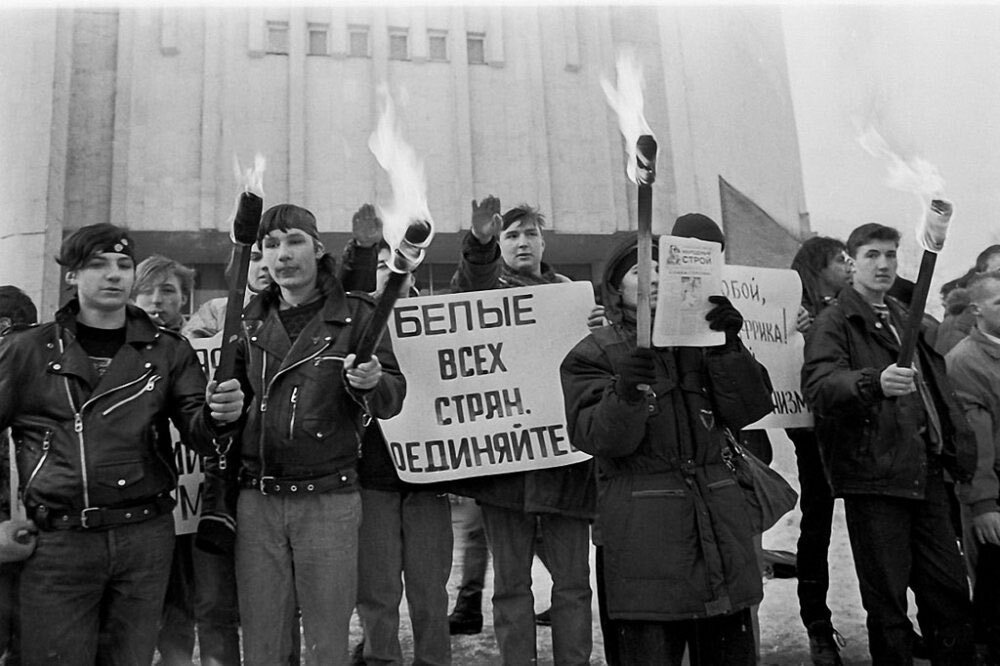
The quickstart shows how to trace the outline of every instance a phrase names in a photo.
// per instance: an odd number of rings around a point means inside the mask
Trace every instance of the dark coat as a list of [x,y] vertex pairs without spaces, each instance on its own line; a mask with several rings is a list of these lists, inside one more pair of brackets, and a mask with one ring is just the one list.
[[390,418],[400,411],[406,386],[387,336],[383,336],[375,352],[384,370],[380,383],[369,392],[350,388],[343,374],[343,360],[355,347],[373,308],[370,297],[344,292],[338,280],[330,278],[323,284],[324,304],[292,345],[278,316],[278,304],[271,291],[254,298],[244,311],[244,334],[237,357],[236,372],[247,395],[248,405],[242,439],[242,467],[252,477],[273,477],[278,480],[317,480],[339,477],[341,481],[334,490],[357,489],[356,466],[361,445],[360,437],[365,417]]
[[[744,347],[657,349],[657,376],[652,395],[631,403],[616,392],[618,366],[635,348],[635,330],[629,326],[612,325],[597,330],[577,345],[564,360],[561,370],[570,438],[577,447],[596,456],[599,499],[593,540],[603,548],[607,612],[612,619],[670,621],[728,614],[760,602],[762,590],[746,499],[721,454],[726,447],[724,425],[734,432],[770,412],[770,401],[760,367]],[[731,415],[722,405],[741,405],[740,395],[748,393],[763,397],[755,414],[737,408]]]
[[78,304],[74,299],[57,313],[55,321],[0,337],[0,431],[9,426],[14,439],[22,494],[30,515],[41,505],[54,512],[77,511],[91,507],[108,508],[140,505],[166,495],[176,487],[176,470],[168,419],[178,428],[185,442],[203,453],[214,451],[212,421],[205,404],[205,377],[194,351],[183,337],[155,325],[139,307],[126,307],[126,339],[103,376],[99,376],[74,334]]
[[[879,319],[872,308],[853,288],[840,291],[837,302],[821,312],[807,335],[802,380],[803,393],[815,417],[815,428],[824,465],[835,496],[871,494],[923,499],[929,462],[928,447],[920,430],[926,427],[927,415],[918,392],[889,399],[881,391],[880,374],[899,357],[899,343]],[[925,322],[918,337],[917,356],[940,418],[944,437],[941,461],[957,480],[968,479],[975,468],[975,438],[963,415],[945,371],[944,361],[927,339],[928,328]],[[886,297],[894,321],[905,321],[908,316],[899,301]]]
[[[448,483],[449,492],[471,497],[482,503],[518,511],[559,514],[591,520],[594,516],[595,492],[592,460],[565,466],[510,474],[487,476]],[[511,271],[502,260],[497,239],[486,245],[481,244],[468,232],[464,238],[462,257],[451,285],[461,291],[472,291],[564,282],[568,280],[543,263],[542,279],[527,279]]]

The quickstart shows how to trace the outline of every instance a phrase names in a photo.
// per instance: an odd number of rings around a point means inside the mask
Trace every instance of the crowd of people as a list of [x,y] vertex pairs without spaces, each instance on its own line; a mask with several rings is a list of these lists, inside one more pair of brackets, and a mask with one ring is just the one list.
[[[492,557],[494,629],[502,663],[517,666],[537,663],[536,623],[550,623],[555,664],[588,664],[593,657],[591,602],[596,592],[606,663],[728,665],[758,663],[755,611],[763,596],[759,536],[730,458],[739,445],[768,459],[761,432],[744,429],[772,410],[770,377],[740,339],[744,317],[724,295],[710,295],[707,326],[725,336],[719,346],[651,348],[636,345],[640,279],[657,289],[656,243],[651,275],[640,276],[636,235],[631,233],[607,255],[588,334],[562,360],[560,371],[569,439],[593,459],[571,465],[428,484],[401,481],[378,422],[398,415],[413,378],[397,362],[389,335],[381,337],[369,359],[354,355],[390,273],[391,254],[374,207],[365,204],[352,219],[352,238],[338,260],[322,244],[315,215],[299,205],[279,204],[264,211],[251,256],[233,379],[207,378],[189,341],[222,331],[227,299],[209,300],[187,319],[181,314],[193,292],[194,271],[159,254],[138,262],[129,230],[106,223],[84,227],[65,238],[58,259],[73,295],[50,322],[39,324],[32,301],[15,287],[0,287],[0,431],[8,428],[16,456],[18,487],[5,489],[0,538],[0,643],[8,664],[150,664],[191,664],[196,640],[201,664],[401,664],[399,605],[405,593],[412,624],[414,664],[451,664],[451,635],[481,632],[483,578],[488,559],[482,539],[472,538],[459,597],[450,615],[447,585],[452,566],[452,511],[462,515],[460,539],[483,536]],[[874,222],[856,227],[846,240],[809,237],[790,263],[803,285],[796,327],[806,337],[801,386],[816,425],[788,431],[797,459],[802,517],[796,564],[799,606],[814,665],[837,666],[841,644],[830,609],[828,557],[835,497],[843,499],[874,664],[909,664],[918,656],[937,664],[1000,664],[1000,475],[1000,246],[989,246],[966,274],[944,286],[945,322],[922,318],[912,363],[898,364],[912,290],[896,271],[900,233]],[[451,289],[466,292],[569,282],[546,262],[543,212],[523,203],[507,210],[492,195],[474,204]],[[178,471],[169,422],[202,458],[205,477],[197,532],[176,536],[172,511]],[[694,212],[676,219],[670,234],[725,244],[725,234],[711,218]],[[552,577],[551,608],[535,616],[531,566],[537,555]],[[365,635],[362,644],[349,645],[349,625],[356,611]],[[916,600],[919,634],[908,621],[908,589]],[[590,546],[596,546],[596,589],[591,590]],[[411,276],[397,297],[419,295]],[[226,279],[237,283],[237,262],[231,259]]]

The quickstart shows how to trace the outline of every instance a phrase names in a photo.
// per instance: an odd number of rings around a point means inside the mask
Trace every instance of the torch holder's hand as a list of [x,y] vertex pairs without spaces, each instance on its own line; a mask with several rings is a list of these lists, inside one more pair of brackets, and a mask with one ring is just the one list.
[[885,368],[880,375],[880,386],[884,395],[888,397],[898,397],[912,393],[917,390],[915,382],[916,372],[912,367],[900,367],[896,364],[892,364]]

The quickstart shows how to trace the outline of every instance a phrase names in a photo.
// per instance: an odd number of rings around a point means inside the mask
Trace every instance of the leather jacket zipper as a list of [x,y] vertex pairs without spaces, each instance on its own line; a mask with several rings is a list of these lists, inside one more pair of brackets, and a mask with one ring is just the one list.
[[295,423],[299,386],[292,387],[293,388],[290,400],[291,412],[289,427],[289,439],[291,440],[293,436]]
[[156,383],[161,377],[158,375],[153,375],[143,388],[133,395],[118,402],[102,412],[102,416],[107,416],[108,414],[131,401],[136,399],[146,392],[151,392],[154,388]]
[[[264,390],[260,403],[260,413],[258,452],[260,463],[260,476],[263,480],[266,475],[265,453],[264,449],[265,419],[270,392],[277,378],[283,374],[297,367],[314,359],[324,352],[332,344],[328,339],[325,345],[312,354],[284,368],[279,369],[271,378],[269,382],[264,382],[266,375],[266,354],[262,353],[262,359],[261,382]],[[297,387],[293,391],[293,415],[290,427],[290,437],[292,427],[294,423],[294,409]]]
[[46,460],[50,450],[53,437],[53,430],[47,430],[43,438],[42,445],[42,455],[30,474],[22,490],[22,498],[27,496],[27,493],[32,483],[43,466]]

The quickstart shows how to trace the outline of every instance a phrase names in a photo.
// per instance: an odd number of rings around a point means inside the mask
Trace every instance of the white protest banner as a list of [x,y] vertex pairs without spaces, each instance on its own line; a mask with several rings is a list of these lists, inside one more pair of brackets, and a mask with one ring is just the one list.
[[[180,434],[171,422],[170,431],[175,463],[179,474],[177,488],[173,494],[177,501],[174,511],[175,531],[178,535],[196,532],[200,515],[204,476],[201,456],[183,444]],[[213,374],[220,355],[222,335],[220,333],[210,338],[193,339],[189,340],[197,355],[206,376],[210,378]]]
[[658,289],[652,335],[652,344],[657,347],[689,346],[693,347],[714,346],[725,343],[724,333],[710,329],[705,316],[713,306],[708,301],[708,296],[719,293],[723,260],[720,244],[691,238],[668,236],[661,236],[659,246]]
[[746,428],[751,429],[801,427],[812,427],[813,418],[802,397],[800,386],[800,373],[803,362],[804,338],[794,327],[801,300],[801,282],[797,273],[791,270],[725,265],[722,271],[722,294],[729,298],[745,319],[740,338],[758,361],[766,367],[773,385],[772,400],[775,408],[772,413]]
[[380,423],[400,479],[409,482],[424,483],[561,466],[589,459],[568,442],[559,370],[563,358],[588,332],[586,320],[594,304],[591,284],[583,282],[405,299],[398,302],[388,325],[392,335],[393,347],[409,386],[401,414]]

